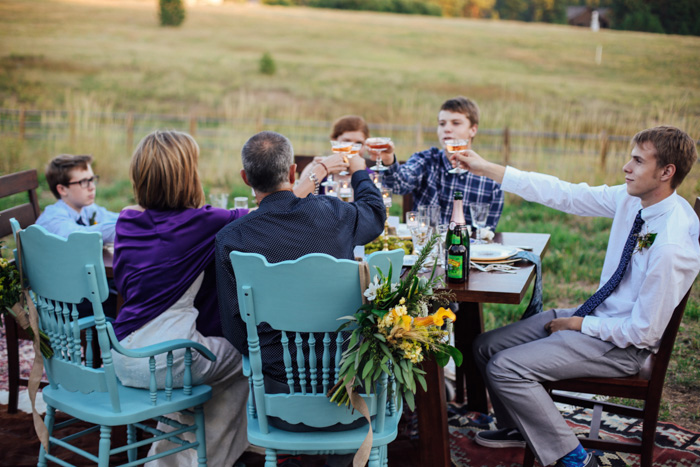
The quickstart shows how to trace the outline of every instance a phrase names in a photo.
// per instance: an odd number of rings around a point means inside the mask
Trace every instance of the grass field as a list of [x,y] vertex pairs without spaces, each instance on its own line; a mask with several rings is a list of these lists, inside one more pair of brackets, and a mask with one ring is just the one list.
[[[15,134],[0,132],[0,172],[42,167],[57,152],[95,153],[99,172],[105,183],[99,187],[98,202],[116,211],[132,201],[126,170],[132,148],[114,116],[121,112],[183,115],[181,124],[155,118],[136,128],[135,143],[148,131],[166,125],[187,131],[187,115],[228,119],[225,124],[199,129],[203,179],[207,190],[224,187],[235,193],[248,194],[237,177],[239,148],[265,118],[287,122],[269,128],[291,133],[297,122],[328,122],[343,114],[360,113],[381,132],[382,125],[433,126],[440,103],[458,94],[476,98],[483,112],[477,141],[487,157],[501,157],[487,130],[507,127],[525,131],[632,136],[637,130],[662,123],[677,125],[700,139],[700,38],[611,31],[597,32],[563,26],[265,6],[237,3],[189,8],[183,27],[168,30],[157,26],[156,0],[3,0],[0,4],[0,107],[7,109],[69,110],[72,117],[42,117],[42,138],[19,140]],[[580,304],[597,285],[609,228],[607,220],[573,218],[508,196],[499,230],[552,232],[552,246],[544,260],[545,306]],[[617,142],[604,169],[596,168],[598,141],[582,142],[575,148],[560,146],[567,156],[543,150],[543,141],[514,140],[513,164],[524,168],[549,172],[576,181],[619,183],[628,146]],[[697,286],[687,310],[669,378],[670,401],[664,416],[700,431],[700,291]],[[327,149],[328,125],[319,125],[308,136],[291,138],[298,153],[317,153]],[[521,307],[486,306],[487,327],[498,326],[521,315]],[[700,174],[697,167],[682,187],[681,194],[691,202],[700,191]],[[426,132],[425,139],[398,140],[402,159],[417,147],[431,145],[434,137]],[[267,50],[277,63],[277,74],[269,76],[258,73],[259,59]],[[41,192],[41,207],[53,201],[46,188]],[[602,64],[594,63],[597,46],[603,46]],[[107,114],[107,119],[95,118],[94,113]]]

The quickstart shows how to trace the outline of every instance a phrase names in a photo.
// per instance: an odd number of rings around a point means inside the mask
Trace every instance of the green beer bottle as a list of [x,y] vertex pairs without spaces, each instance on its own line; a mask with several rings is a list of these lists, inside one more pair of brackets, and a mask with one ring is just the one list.
[[469,260],[470,256],[469,247],[469,239],[467,235],[465,226],[456,225],[450,240],[451,244],[447,252],[447,282],[454,283],[462,283],[467,282],[469,270]]

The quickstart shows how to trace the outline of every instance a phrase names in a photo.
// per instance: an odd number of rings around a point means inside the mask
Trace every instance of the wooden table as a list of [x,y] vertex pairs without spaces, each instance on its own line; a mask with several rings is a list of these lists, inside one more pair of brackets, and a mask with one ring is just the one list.
[[[522,261],[516,274],[508,274],[492,272],[486,273],[471,269],[468,282],[464,284],[454,284],[446,283],[446,288],[454,293],[459,306],[454,330],[455,344],[464,356],[464,362],[457,372],[457,401],[462,402],[464,397],[465,375],[468,382],[466,389],[469,410],[487,413],[488,409],[485,384],[477,368],[473,357],[472,344],[477,335],[483,332],[482,303],[491,303],[518,304],[522,301],[535,274],[535,266]],[[428,391],[418,390],[416,401],[418,417],[420,464],[438,467],[450,467],[449,436],[443,370],[432,359],[424,362],[423,369],[427,372],[426,379]],[[514,233],[497,233],[493,241],[507,245],[532,247],[533,252],[543,256],[550,240],[550,234]],[[441,269],[438,273],[445,274]]]

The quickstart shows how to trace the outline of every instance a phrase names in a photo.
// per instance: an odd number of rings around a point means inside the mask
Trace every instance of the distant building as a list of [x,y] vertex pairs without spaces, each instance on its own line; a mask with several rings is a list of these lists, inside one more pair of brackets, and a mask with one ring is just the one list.
[[610,28],[610,24],[611,10],[608,8],[603,8],[595,9],[585,6],[569,6],[566,11],[567,19],[567,23],[570,25],[585,27],[591,27],[592,17],[595,10],[598,14],[598,23],[601,28]]

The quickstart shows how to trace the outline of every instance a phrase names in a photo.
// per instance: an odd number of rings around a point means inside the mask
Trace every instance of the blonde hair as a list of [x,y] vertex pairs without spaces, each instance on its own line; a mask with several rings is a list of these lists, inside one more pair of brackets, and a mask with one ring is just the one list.
[[142,139],[133,154],[130,166],[130,175],[137,204],[147,209],[162,210],[197,208],[204,204],[204,194],[200,181],[197,168],[199,153],[197,142],[187,133],[171,130],[156,130]]

